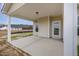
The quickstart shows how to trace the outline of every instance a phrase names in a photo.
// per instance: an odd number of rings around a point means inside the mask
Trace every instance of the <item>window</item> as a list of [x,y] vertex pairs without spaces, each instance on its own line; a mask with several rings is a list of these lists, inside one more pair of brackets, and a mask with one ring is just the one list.
[[35,31],[38,32],[38,27],[37,25]]
[[36,22],[35,31],[36,32],[38,32],[38,21],[34,21]]
[[55,21],[57,22],[54,22],[54,35],[59,35],[59,22]]
[[79,15],[78,17],[78,27],[79,25]]
[[59,35],[59,28],[54,28],[54,35]]
[[79,15],[78,17],[78,21],[77,25],[78,23],[77,30],[77,35],[79,35]]

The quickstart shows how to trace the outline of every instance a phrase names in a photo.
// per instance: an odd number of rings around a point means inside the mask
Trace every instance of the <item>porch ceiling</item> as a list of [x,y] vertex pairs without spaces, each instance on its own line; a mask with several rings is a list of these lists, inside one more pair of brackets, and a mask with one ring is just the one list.
[[[61,3],[27,3],[25,4],[19,8],[15,11],[10,14],[11,16],[25,19],[34,20],[41,17],[50,16],[55,16],[62,15],[63,9],[63,4]],[[39,12],[39,14],[37,16],[35,12]],[[8,12],[9,12],[9,11],[8,10]]]

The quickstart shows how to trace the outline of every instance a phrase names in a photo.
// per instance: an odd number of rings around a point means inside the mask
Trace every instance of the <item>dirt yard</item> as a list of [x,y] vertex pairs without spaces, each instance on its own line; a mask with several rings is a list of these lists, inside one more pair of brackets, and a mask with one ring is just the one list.
[[15,47],[9,43],[4,40],[5,39],[0,39],[0,56],[32,56],[28,53],[27,53],[16,47]]
[[7,31],[0,31],[0,56],[29,56],[31,55],[27,53],[16,47],[15,47],[9,43],[5,41],[8,39],[6,38],[1,38],[2,36],[7,35]]
[[0,37],[6,35],[7,33],[7,31],[5,30],[0,30]]

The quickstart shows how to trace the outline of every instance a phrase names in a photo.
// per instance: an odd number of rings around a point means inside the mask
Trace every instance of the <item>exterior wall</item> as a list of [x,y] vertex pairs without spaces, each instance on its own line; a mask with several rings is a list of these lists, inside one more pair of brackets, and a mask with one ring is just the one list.
[[36,35],[40,37],[49,37],[47,38],[52,37],[52,22],[58,20],[62,21],[61,22],[61,30],[62,34],[61,32],[61,38],[63,38],[63,21],[62,16],[56,16],[54,17],[44,17],[39,19],[38,22],[38,30],[39,28],[38,32],[35,32],[35,30],[36,22],[34,20],[33,25],[34,23],[33,30],[33,35]]
[[48,17],[43,17],[45,18],[40,18],[38,22],[39,22],[39,27],[38,36],[45,37],[49,37],[49,22]]

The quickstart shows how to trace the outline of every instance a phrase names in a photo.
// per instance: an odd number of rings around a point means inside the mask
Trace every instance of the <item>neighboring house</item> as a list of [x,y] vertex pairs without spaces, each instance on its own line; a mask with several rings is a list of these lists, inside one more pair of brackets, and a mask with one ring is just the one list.
[[[64,55],[76,55],[76,32],[77,31],[76,29],[76,25],[77,17],[76,19],[77,15],[77,9],[78,11],[78,16],[79,14],[79,4],[75,4],[73,3],[69,4],[59,3],[49,3],[51,4],[47,3],[46,4],[42,3],[38,4],[37,3],[35,4],[29,3],[23,4],[25,3],[21,4],[6,4],[8,3],[4,4],[4,6],[2,10],[3,13],[9,16],[21,18],[26,19],[33,21],[33,35],[36,36],[43,37],[52,38],[60,40],[63,39],[64,43]],[[9,31],[8,34],[10,35]],[[7,24],[10,25],[10,24],[11,23]],[[10,27],[11,26],[7,27],[10,28]]]
[[11,25],[11,30],[15,30],[22,31],[34,31],[32,29],[32,25]]
[[0,30],[6,30],[7,28],[7,26],[5,25],[0,24]]
[[[33,31],[32,26],[33,25],[11,25],[11,30],[22,31]],[[0,28],[0,30],[7,30],[7,26],[5,25],[1,25]]]
[[6,30],[8,28],[5,26],[3,27],[1,27],[0,30]]

